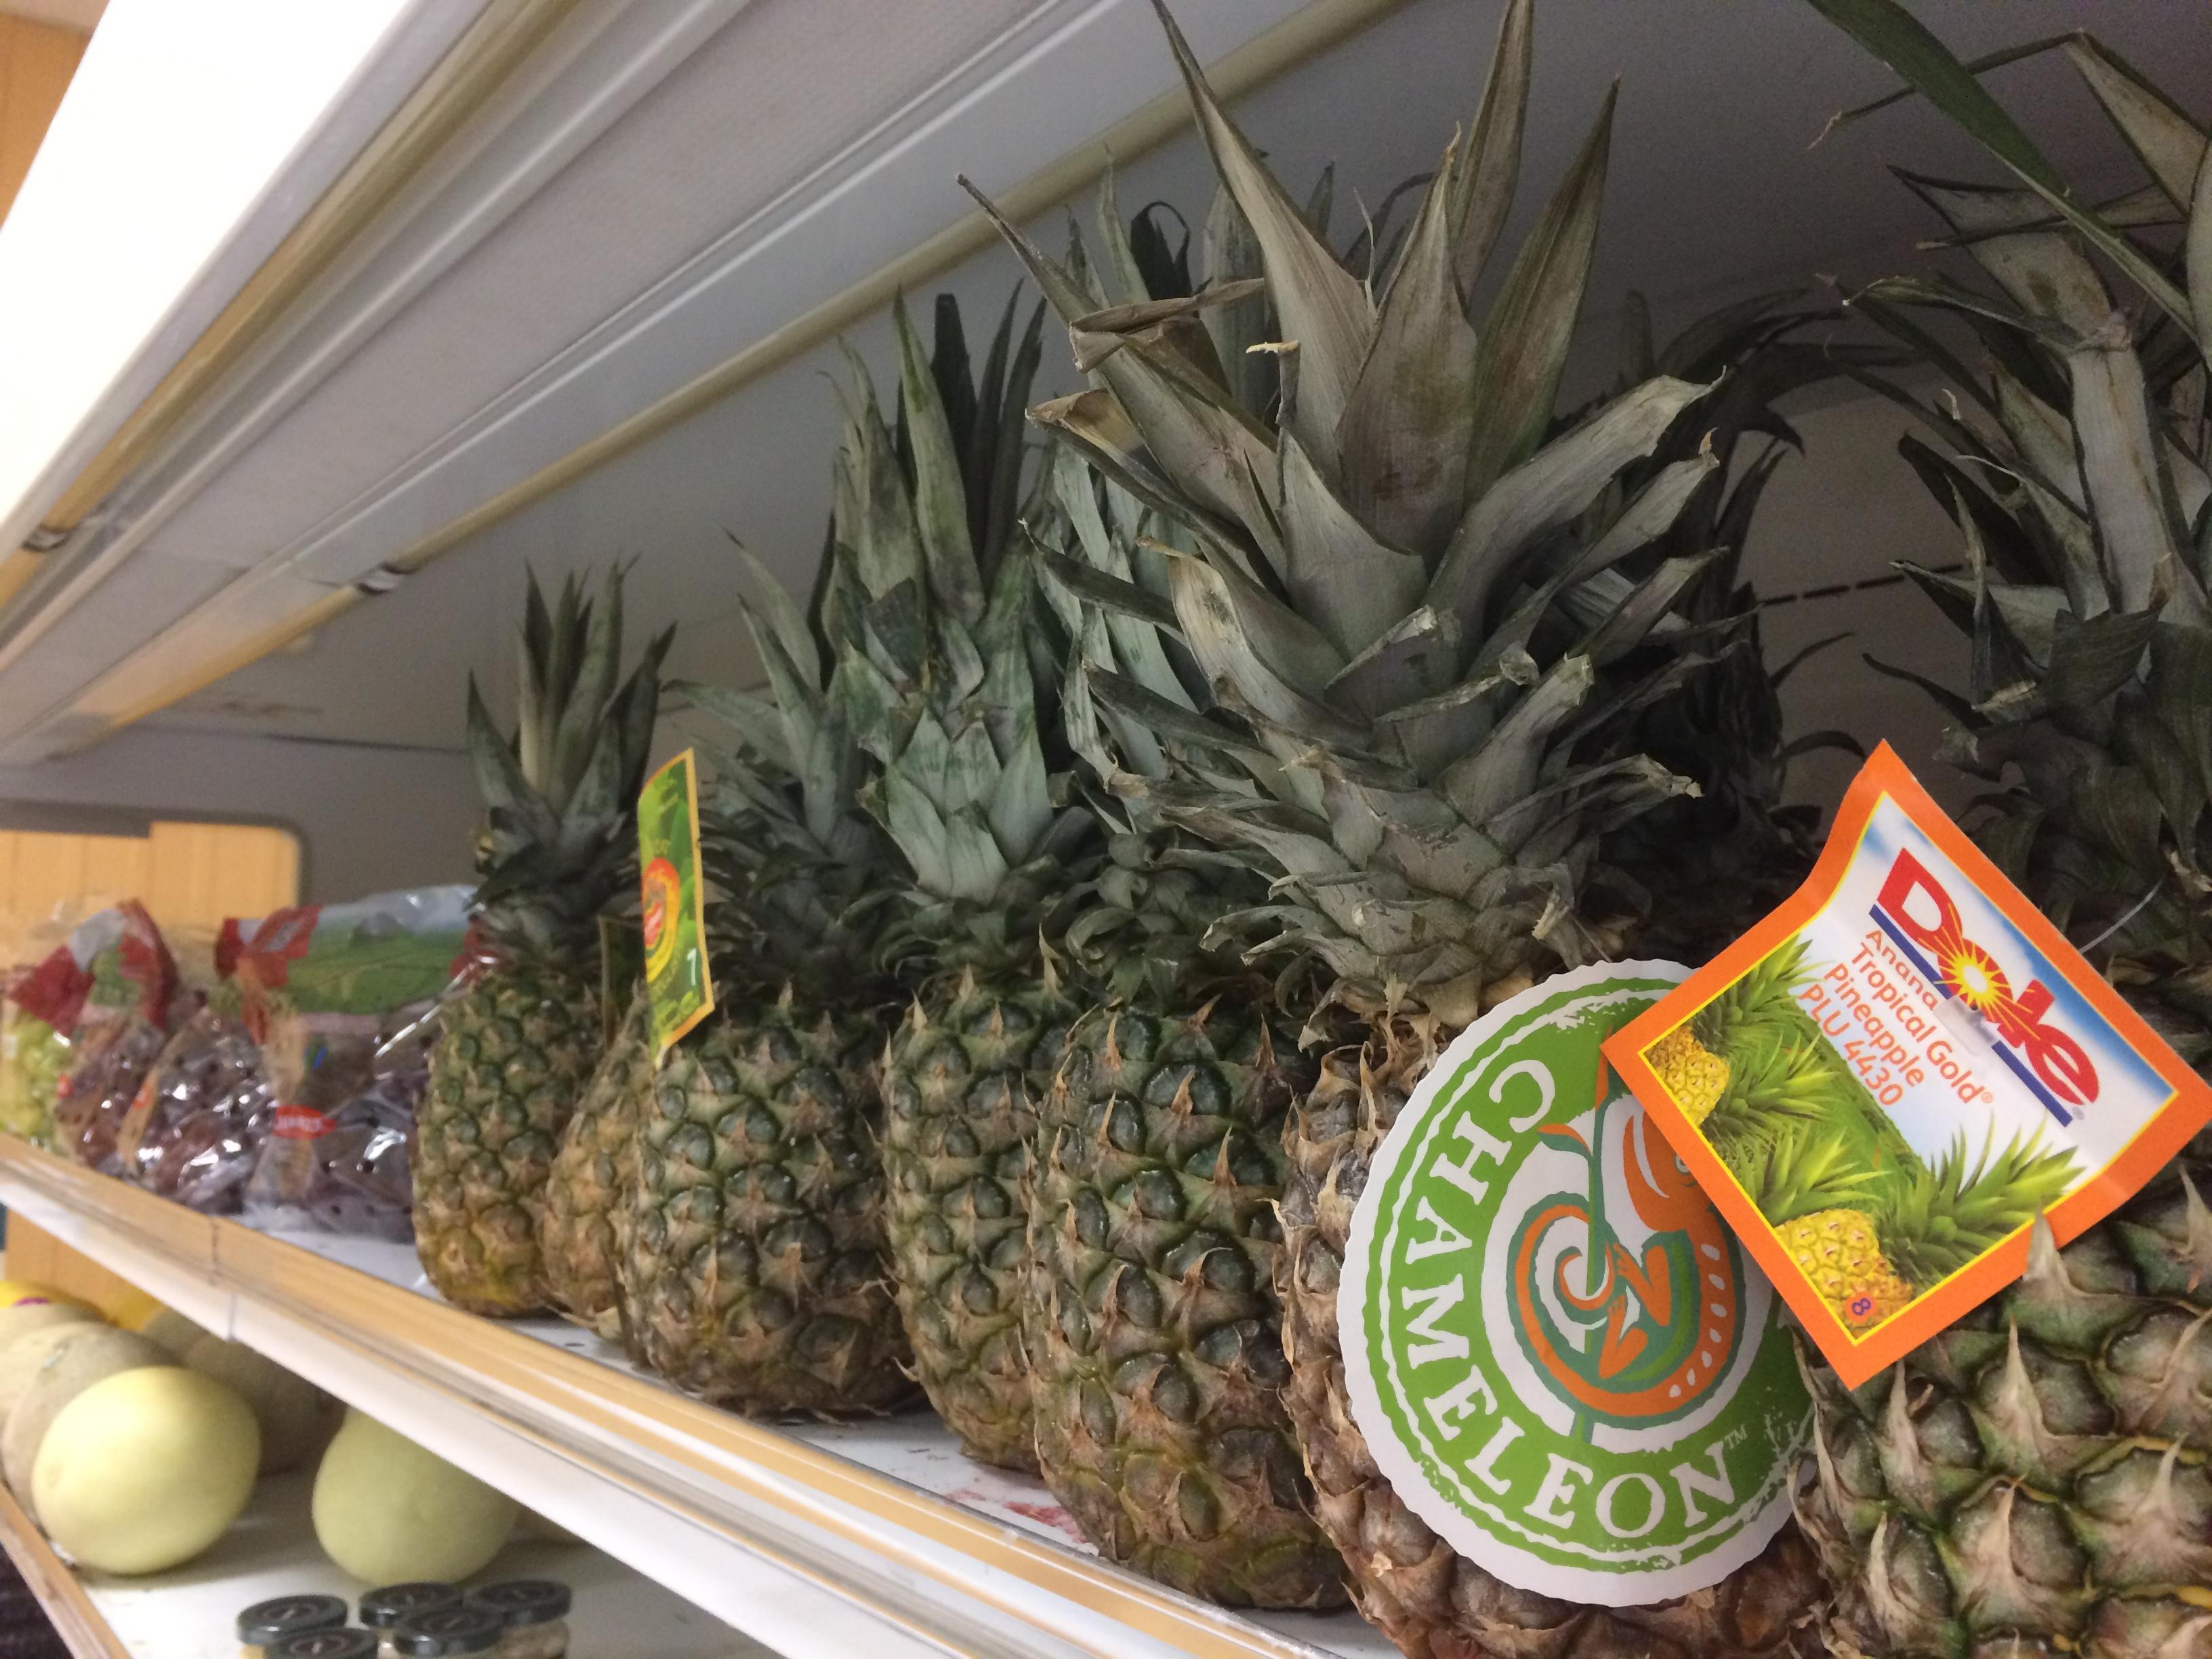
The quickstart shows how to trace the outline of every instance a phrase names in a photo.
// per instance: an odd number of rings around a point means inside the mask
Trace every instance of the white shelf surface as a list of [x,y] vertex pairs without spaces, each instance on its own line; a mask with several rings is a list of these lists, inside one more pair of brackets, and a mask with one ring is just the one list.
[[1270,1659],[1390,1659],[1396,1650],[1355,1614],[1253,1613],[1214,1608],[1101,1561],[1042,1484],[967,1460],[939,1421],[925,1412],[858,1424],[763,1425],[702,1406],[646,1376],[592,1334],[559,1320],[487,1322],[453,1310],[426,1284],[410,1246],[320,1234],[261,1232],[202,1217],[0,1138],[0,1202],[202,1323],[255,1346],[791,1659],[836,1655],[974,1654],[994,1659],[1167,1659],[1168,1655],[1268,1656]]
[[[365,1588],[328,1561],[315,1543],[309,1513],[312,1477],[297,1474],[264,1480],[247,1514],[207,1556],[172,1572],[131,1579],[81,1571],[78,1581],[118,1644],[136,1659],[236,1659],[235,1619],[241,1608],[280,1595],[330,1593],[356,1603]],[[769,1650],[587,1545],[526,1542],[510,1544],[476,1583],[516,1577],[546,1577],[569,1584],[575,1598],[570,1620],[572,1651],[581,1659],[776,1659]]]

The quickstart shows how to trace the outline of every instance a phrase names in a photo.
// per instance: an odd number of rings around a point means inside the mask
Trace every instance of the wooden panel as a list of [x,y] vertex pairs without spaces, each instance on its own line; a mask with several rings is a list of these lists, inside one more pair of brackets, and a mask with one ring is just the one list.
[[228,916],[257,916],[298,901],[300,854],[297,840],[289,831],[258,826],[156,822],[148,837],[72,835],[31,831],[0,831],[0,968],[40,956],[58,942],[62,932],[84,916],[125,899],[141,899],[167,933],[205,937]]
[[89,36],[76,31],[0,14],[0,217],[3,217],[17,192],[88,44]]
[[82,838],[85,849],[83,906],[88,913],[139,895],[146,887],[149,869],[150,843],[144,838],[118,836],[89,836]]
[[118,1275],[15,1212],[6,1217],[5,1276],[17,1283],[35,1285],[76,1298],[112,1317],[143,1301],[143,1293]]
[[228,916],[258,916],[297,901],[298,851],[296,839],[286,831],[262,827],[156,822],[149,838],[149,865],[143,897],[149,911],[162,926],[211,930]]

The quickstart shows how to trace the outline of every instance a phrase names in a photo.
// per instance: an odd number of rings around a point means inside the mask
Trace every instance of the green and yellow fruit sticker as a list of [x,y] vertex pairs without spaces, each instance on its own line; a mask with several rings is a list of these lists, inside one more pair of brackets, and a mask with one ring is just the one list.
[[657,1054],[662,1053],[712,1012],[714,999],[707,952],[701,887],[696,769],[694,750],[685,750],[647,779],[638,803],[641,915],[647,993],[651,1001]]
[[1567,1600],[1609,1606],[1646,1604],[1709,1588],[1758,1555],[1787,1522],[1812,1413],[1774,1291],[1601,1054],[1602,1042],[1681,981],[1686,969],[1642,961],[1559,975],[1501,1005],[1462,1034],[1431,1069],[1379,1147],[1353,1216],[1338,1314],[1352,1412],[1380,1468],[1406,1504],[1460,1553],[1510,1585]]

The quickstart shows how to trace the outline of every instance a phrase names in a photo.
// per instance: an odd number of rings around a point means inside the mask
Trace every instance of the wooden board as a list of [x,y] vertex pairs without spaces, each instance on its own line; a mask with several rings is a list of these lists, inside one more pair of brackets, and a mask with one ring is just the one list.
[[0,830],[0,967],[38,958],[54,947],[75,922],[103,908],[132,897],[143,902],[177,949],[179,940],[204,940],[229,916],[257,916],[299,901],[299,839],[287,830],[258,825],[155,821],[145,836]]
[[[0,15],[0,217],[4,217],[20,188],[90,39],[87,33],[16,16]],[[31,319],[9,319],[9,322],[27,325]]]

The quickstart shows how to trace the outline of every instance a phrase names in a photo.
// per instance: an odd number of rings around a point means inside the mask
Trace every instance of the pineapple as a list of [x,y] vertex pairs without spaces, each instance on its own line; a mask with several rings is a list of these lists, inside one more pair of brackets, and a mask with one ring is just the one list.
[[[1251,872],[1171,830],[1144,799],[1119,803],[1108,793],[1122,773],[1162,776],[1161,737],[1102,710],[1091,695],[1090,675],[1120,679],[1194,714],[1209,702],[1203,687],[1178,674],[1155,629],[1079,599],[1092,581],[1139,582],[1161,599],[1159,559],[1145,546],[1146,533],[1176,534],[1119,489],[1097,483],[1065,446],[1054,456],[1052,484],[1062,555],[1047,555],[1048,593],[1074,641],[1063,715],[1109,848],[1108,864],[1077,897],[1079,917],[1063,941],[1085,1012],[1071,1030],[1063,1062],[1041,1103],[1030,1188],[1032,1275],[1027,1328],[1039,1458],[1046,1481],[1103,1553],[1189,1593],[1226,1605],[1321,1608],[1346,1600],[1342,1561],[1311,1518],[1311,1491],[1280,1395],[1289,1378],[1274,1283],[1285,1158],[1281,1133],[1292,1100],[1312,1084],[1316,1069],[1264,980],[1200,940],[1227,909],[1265,898]],[[1133,300],[1188,293],[1187,274],[1117,259]],[[1108,246],[1122,247],[1109,187],[1102,217]]]
[[[1509,7],[1491,91],[1466,152],[1448,151],[1393,262],[1364,281],[1327,249],[1219,107],[1171,23],[1168,27],[1217,167],[1259,246],[1283,379],[1279,426],[1234,391],[1210,321],[1242,291],[1093,311],[1080,283],[1005,226],[1103,384],[1041,411],[1109,480],[1179,523],[1183,542],[1164,556],[1170,611],[1182,644],[1233,719],[1206,718],[1094,679],[1101,703],[1212,753],[1163,781],[1116,781],[1170,821],[1237,853],[1274,884],[1268,900],[1224,921],[1261,953],[1318,960],[1336,979],[1309,1021],[1351,1028],[1293,1115],[1278,1274],[1291,1378],[1284,1397],[1303,1442],[1322,1527],[1344,1553],[1360,1609],[1409,1653],[1753,1654],[1782,1650],[1816,1593],[1809,1555],[1791,1532],[1710,1591],[1651,1608],[1578,1608],[1514,1589],[1446,1547],[1392,1490],[1353,1423],[1343,1387],[1335,1292],[1350,1218],[1375,1148],[1450,1032],[1542,975],[1616,949],[1630,916],[1598,893],[1597,837],[1689,786],[1619,740],[1639,701],[1665,695],[1683,672],[1666,614],[1700,562],[1677,556],[1635,582],[1620,563],[1664,531],[1716,462],[1702,454],[1671,465],[1607,511],[1589,512],[1622,467],[1642,457],[1706,388],[1656,376],[1554,433],[1553,398],[1588,270],[1608,123],[1603,118],[1477,331],[1464,301],[1504,216],[1525,97],[1530,8]],[[1162,608],[1124,595],[1130,615],[1163,621]]]
[[538,1227],[540,1253],[553,1301],[567,1316],[613,1342],[623,1337],[616,1267],[621,1206],[635,1170],[635,1109],[653,1075],[650,1002],[640,986],[631,994],[628,1013],[607,1046],[560,1140]]
[[716,757],[713,791],[702,804],[702,857],[722,896],[710,917],[719,993],[717,1011],[672,1048],[645,1091],[620,1263],[633,1340],[645,1362],[680,1387],[750,1414],[839,1417],[888,1411],[911,1397],[910,1357],[890,1286],[878,1060],[894,1000],[874,957],[880,925],[869,908],[890,882],[891,851],[856,799],[866,762],[826,679],[850,611],[832,602],[842,574],[833,558],[815,617],[804,617],[767,570],[741,549],[754,596],[745,612],[773,698],[679,681],[671,691],[726,722],[736,744]]
[[1911,1300],[1913,1288],[1894,1273],[1882,1252],[1875,1217],[1861,1206],[1869,1201],[1863,1189],[1877,1178],[1874,1170],[1851,1170],[1851,1149],[1841,1136],[1800,1129],[1771,1131],[1737,1173],[1765,1219],[1774,1225],[1784,1248],[1846,1321],[1858,1325],[1876,1322]]
[[803,1006],[792,984],[720,1010],[672,1051],[642,1103],[623,1285],[643,1361],[678,1387],[750,1415],[841,1417],[889,1411],[912,1395],[886,1261],[884,1180],[877,1139],[875,1061],[883,1031],[873,1010],[815,992]]
[[1705,1048],[1687,1022],[1666,1035],[1649,1050],[1646,1058],[1653,1069],[1693,1125],[1702,1125],[1723,1098],[1732,1076],[1729,1060]]
[[1041,307],[1016,344],[1012,301],[978,382],[972,375],[956,307],[939,300],[933,352],[927,357],[901,304],[894,312],[901,357],[901,442],[884,422],[866,372],[857,368],[836,481],[837,656],[832,694],[873,769],[862,796],[906,860],[884,951],[908,973],[912,996],[882,1055],[888,1222],[898,1304],[922,1388],[969,1454],[983,1462],[1035,1470],[1030,1378],[1022,1328],[1027,1255],[1024,1185],[1035,1116],[1073,1012],[1041,939],[1045,913],[1073,877],[1067,866],[1091,836],[1089,814],[1054,804],[1044,740],[1046,680],[1032,663],[1036,581],[1028,550],[1014,547],[1021,412],[1040,356]]
[[[1949,378],[1957,395],[1922,409],[1952,453],[1911,438],[1902,447],[1960,526],[1965,571],[1905,568],[1972,639],[1966,696],[1933,687],[1956,723],[1947,752],[1993,789],[1969,829],[2200,1073],[2212,1061],[2212,856],[2204,811],[2212,766],[2212,633],[2205,589],[2206,441],[2204,127],[2086,35],[2061,46],[2151,178],[2106,210],[2070,192],[2029,140],[1913,17],[1888,0],[1820,0],[1820,9],[1893,63],[2005,161],[2006,185],[1964,185],[1909,178],[1996,291],[1906,281],[1877,284],[1855,303]],[[2202,1380],[2212,1361],[2212,1219],[2201,1196],[2212,1181],[2212,1138],[2203,1137],[2110,1219],[2060,1249],[2039,1222],[2025,1278],[1884,1376],[1852,1392],[1808,1356],[1818,1408],[1819,1480],[1801,1507],[1837,1592],[1835,1641],[1875,1655],[2021,1654],[2173,1659],[2212,1651],[2212,1413]],[[1972,366],[1901,306],[1936,304],[1980,339],[1987,361]]]
[[1830,1306],[1848,1326],[1870,1328],[1901,1310],[1916,1294],[1913,1285],[1898,1274],[1881,1249],[1876,1223],[1865,1211],[1843,1208],[1814,1212],[1777,1230],[1784,1248],[1813,1282]]
[[467,719],[471,753],[489,817],[477,849],[477,968],[447,1005],[417,1124],[414,1214],[418,1251],[429,1280],[449,1301],[475,1312],[514,1317],[545,1308],[553,1296],[538,1244],[538,1219],[558,1143],[603,1048],[599,916],[631,890],[635,854],[635,807],[648,756],[658,699],[658,671],[673,630],[654,638],[629,678],[617,687],[622,642],[621,571],[611,570],[596,603],[572,577],[550,610],[532,576],[520,662],[519,730],[513,743],[500,736],[472,679]]

